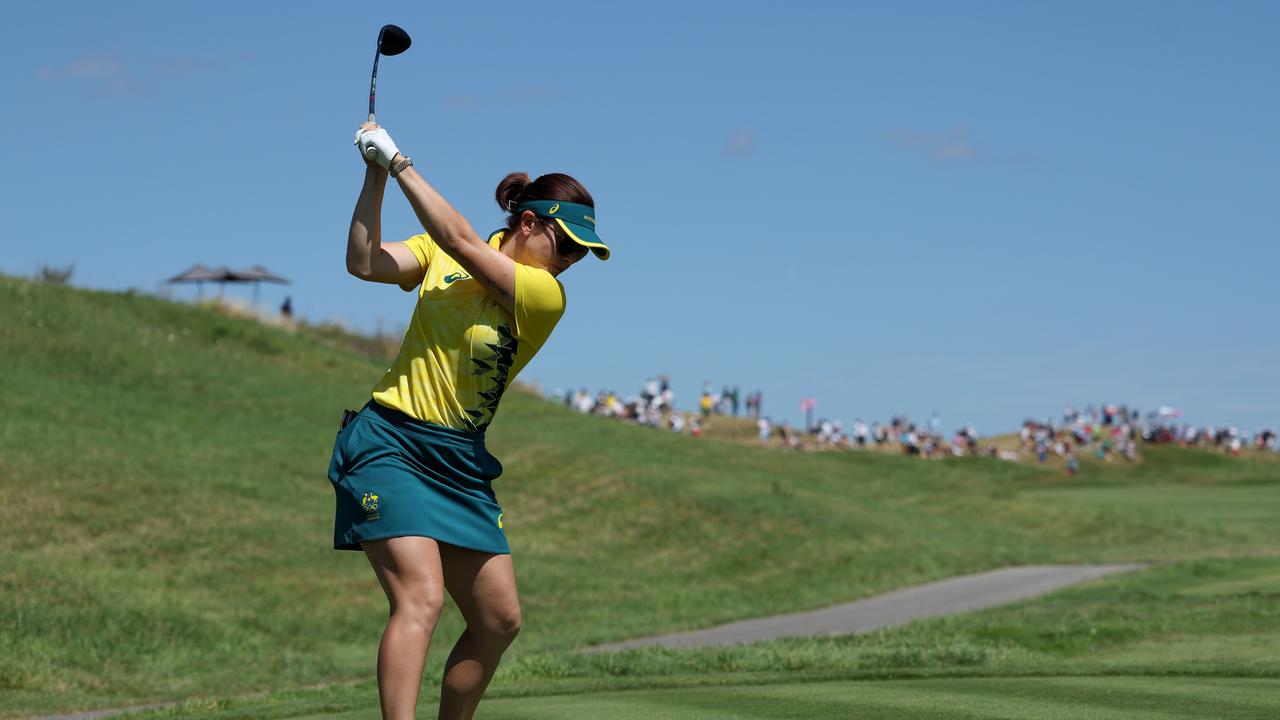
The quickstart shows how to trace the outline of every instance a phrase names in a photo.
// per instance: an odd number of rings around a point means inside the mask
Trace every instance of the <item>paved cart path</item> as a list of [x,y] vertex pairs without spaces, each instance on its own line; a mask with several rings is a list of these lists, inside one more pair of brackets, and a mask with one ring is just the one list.
[[585,653],[608,652],[643,646],[661,646],[679,648],[732,645],[780,638],[823,635],[858,634],[919,619],[985,608],[1034,597],[1068,586],[1116,573],[1132,571],[1146,566],[1138,564],[1113,564],[1109,565],[1055,565],[1012,567],[972,575],[960,576],[904,589],[857,601],[809,611],[734,622],[706,629],[641,638],[584,648]]

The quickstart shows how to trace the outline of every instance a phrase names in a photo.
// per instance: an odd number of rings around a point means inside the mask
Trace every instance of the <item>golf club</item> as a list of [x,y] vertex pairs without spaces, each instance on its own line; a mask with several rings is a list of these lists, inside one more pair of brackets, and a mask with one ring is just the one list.
[[[372,73],[369,97],[369,108],[368,123],[375,123],[375,106],[376,82],[379,58],[383,55],[392,56],[400,54],[409,48],[412,41],[407,32],[394,24],[388,24],[383,26],[379,32]],[[376,152],[372,147],[365,153],[371,159]]]

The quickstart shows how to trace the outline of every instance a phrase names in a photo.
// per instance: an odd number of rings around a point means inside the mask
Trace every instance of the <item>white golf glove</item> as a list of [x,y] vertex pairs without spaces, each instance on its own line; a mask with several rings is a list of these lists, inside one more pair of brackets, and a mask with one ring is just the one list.
[[398,148],[385,129],[379,128],[371,130],[358,130],[355,139],[355,144],[363,156],[377,163],[383,167],[389,169],[392,160],[399,152]]

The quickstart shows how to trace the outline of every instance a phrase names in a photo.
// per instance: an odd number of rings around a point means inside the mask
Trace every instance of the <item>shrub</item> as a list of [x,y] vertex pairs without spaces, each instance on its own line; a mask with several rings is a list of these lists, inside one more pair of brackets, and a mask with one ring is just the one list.
[[74,263],[70,263],[63,267],[57,267],[45,264],[41,264],[36,275],[36,279],[41,282],[60,285],[66,285],[73,273],[74,269]]

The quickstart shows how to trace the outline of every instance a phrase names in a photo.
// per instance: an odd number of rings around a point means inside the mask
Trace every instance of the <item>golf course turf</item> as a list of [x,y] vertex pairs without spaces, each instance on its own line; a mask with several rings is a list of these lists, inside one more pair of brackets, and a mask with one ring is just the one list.
[[[1280,717],[1280,464],[1274,456],[1225,457],[1200,451],[1148,446],[1141,465],[1085,463],[1081,476],[979,458],[935,462],[867,453],[790,453],[670,434],[575,414],[526,392],[511,390],[490,430],[490,445],[507,470],[494,485],[504,509],[522,596],[524,628],[498,671],[477,717],[870,717]],[[340,409],[359,405],[386,364],[304,329],[295,333],[140,295],[83,291],[0,276],[0,485],[9,501],[0,510],[0,715],[5,717],[186,700],[154,715],[170,717],[377,717],[372,661],[387,609],[363,557],[331,551],[332,493],[323,474]],[[933,580],[1011,565],[1140,561],[1153,567],[1011,605],[849,637],[776,640],[747,646],[676,651],[656,647],[584,656],[583,646],[831,605]],[[428,660],[423,703],[429,703],[462,618],[448,600]]]

